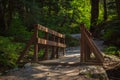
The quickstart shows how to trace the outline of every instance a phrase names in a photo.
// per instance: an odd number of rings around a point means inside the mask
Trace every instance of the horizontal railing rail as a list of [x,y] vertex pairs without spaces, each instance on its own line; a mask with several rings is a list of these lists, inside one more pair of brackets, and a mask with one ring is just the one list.
[[[59,52],[58,54],[59,50],[59,49],[63,51],[63,56],[65,53],[65,46],[66,48],[65,39],[65,35],[64,35],[53,30],[38,24],[34,26],[34,33],[30,40],[28,42],[26,46],[21,54],[18,59],[18,62],[20,62],[23,58],[27,52],[30,48],[30,47],[34,42],[34,61],[37,62],[38,60],[38,54],[41,49],[45,50],[44,51],[44,54],[43,59],[48,59],[49,57],[49,50],[50,48],[51,50],[52,51],[51,54],[51,58],[59,58]],[[44,33],[44,38],[39,37],[39,31],[45,32]],[[52,47],[52,50],[51,48],[49,47]]]

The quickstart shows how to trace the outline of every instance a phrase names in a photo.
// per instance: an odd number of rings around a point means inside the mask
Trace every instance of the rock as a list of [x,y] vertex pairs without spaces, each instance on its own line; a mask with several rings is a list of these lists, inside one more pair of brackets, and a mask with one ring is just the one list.
[[31,63],[27,63],[23,66],[26,68],[27,68],[31,67]]
[[9,72],[14,72],[19,70],[19,68],[15,68],[8,71]]
[[32,63],[31,65],[32,67],[39,66],[43,66],[37,63]]
[[2,74],[3,73],[0,73],[0,77]]
[[109,80],[107,76],[106,72],[103,68],[102,66],[81,66],[80,69],[79,75],[87,75],[87,77],[93,78],[99,80]]
[[18,68],[14,68],[13,71],[18,71],[20,69]]
[[71,34],[71,37],[75,38],[80,39],[81,35],[82,34]]

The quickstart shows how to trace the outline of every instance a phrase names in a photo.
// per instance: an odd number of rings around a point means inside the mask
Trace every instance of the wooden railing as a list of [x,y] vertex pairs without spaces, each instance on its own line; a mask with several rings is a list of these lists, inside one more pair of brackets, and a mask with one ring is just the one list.
[[[48,55],[50,47],[52,47],[51,52],[52,50],[52,53],[50,57],[51,58],[56,58],[54,57],[59,58],[59,54],[58,54],[60,47],[63,52],[63,56],[65,53],[65,46],[66,48],[65,41],[65,35],[59,33],[55,31],[41,25],[38,24],[34,26],[34,33],[33,35],[27,44],[23,51],[18,59],[18,62],[20,62],[23,58],[29,49],[33,42],[34,44],[34,61],[37,62],[38,60],[38,51],[39,53],[40,49],[44,49],[44,54],[43,59],[48,59],[49,53]],[[37,37],[40,35],[38,35],[39,31],[39,30],[45,33],[44,38]]]
[[[81,42],[80,40],[81,48],[81,61],[80,59],[81,63],[92,64],[102,64],[104,60],[104,58],[101,52],[95,43],[94,44],[93,38],[91,33],[86,29],[84,24],[81,24],[80,28],[81,32]],[[93,56],[94,54],[94,58]]]

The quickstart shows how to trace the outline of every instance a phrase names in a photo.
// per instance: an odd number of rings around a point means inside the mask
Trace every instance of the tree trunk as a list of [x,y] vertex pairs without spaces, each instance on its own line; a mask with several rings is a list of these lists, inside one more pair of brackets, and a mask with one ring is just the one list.
[[96,28],[97,22],[99,14],[99,0],[91,0],[91,23],[90,30],[94,37],[95,35],[96,37],[96,30],[95,32]]
[[104,11],[104,15],[103,18],[105,22],[107,19],[107,11],[106,0],[103,0],[104,4],[103,3]]
[[63,18],[62,24],[61,22],[60,27],[63,27],[66,22],[67,17],[65,15]]
[[14,10],[13,5],[14,5],[13,0],[9,0],[8,9],[9,9],[8,14],[9,14],[7,22],[7,25],[6,32],[9,26],[10,27],[12,21],[12,17],[13,11]]
[[6,5],[3,0],[2,2],[1,0],[0,5],[0,33],[3,35],[6,28],[5,17],[5,12],[6,8],[5,7]]
[[120,21],[120,0],[115,0],[117,9],[118,18]]

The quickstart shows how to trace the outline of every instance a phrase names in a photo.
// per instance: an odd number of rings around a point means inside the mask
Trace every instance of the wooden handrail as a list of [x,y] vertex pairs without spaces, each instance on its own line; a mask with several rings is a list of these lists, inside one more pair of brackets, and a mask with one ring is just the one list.
[[57,42],[44,39],[40,38],[38,38],[38,44],[49,45],[49,46],[62,47],[66,47],[66,45],[62,43]]
[[[63,54],[65,54],[65,46],[66,48],[65,41],[65,35],[62,34],[48,28],[38,24],[34,26],[34,34],[33,35],[27,44],[23,51],[19,57],[18,62],[20,62],[21,58],[22,60],[25,54],[26,54],[33,42],[34,42],[34,61],[37,62],[38,60],[39,45],[45,46],[43,47],[45,48],[44,51],[45,49],[44,53],[45,51],[44,55],[44,59],[48,59],[48,50],[51,45],[52,49],[52,53],[51,58],[54,58],[56,56],[57,59],[59,56],[58,52],[60,47],[61,48],[63,49]],[[39,30],[45,32],[45,36],[43,40],[43,38],[39,38],[38,36],[38,32]],[[52,34],[51,35],[53,39],[51,40],[49,40],[49,38],[48,34]]]
[[65,38],[65,35],[62,34],[50,29],[39,24],[38,24],[34,26],[38,27],[37,28],[37,29],[48,33],[61,38]]
[[[48,59],[48,51],[49,47],[48,46],[54,47],[51,49],[53,49],[52,52],[55,48],[56,49],[56,53],[57,54],[51,55],[54,57],[56,55],[57,59],[59,56],[58,51],[59,53],[59,48],[62,48],[63,49],[63,53],[64,55],[65,47],[66,47],[65,42],[65,35],[62,34],[48,28],[38,24],[36,26],[35,24],[36,36],[36,41],[37,41],[34,45],[36,46],[34,50],[35,50],[34,53],[34,55],[35,61],[39,61],[37,60],[38,58],[37,59],[38,55],[37,57],[38,49],[38,44],[46,45],[45,46],[45,48],[44,59]],[[38,36],[38,32],[39,30],[45,32],[45,36],[44,40],[43,38],[39,38]],[[48,33],[49,34],[51,34],[53,38],[54,37],[56,39],[50,40],[49,39]],[[61,38],[62,40],[63,41],[60,40]]]

